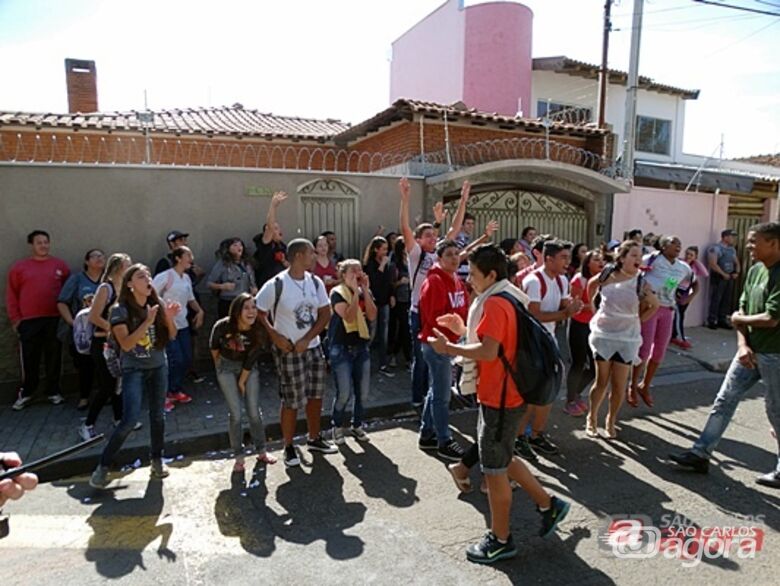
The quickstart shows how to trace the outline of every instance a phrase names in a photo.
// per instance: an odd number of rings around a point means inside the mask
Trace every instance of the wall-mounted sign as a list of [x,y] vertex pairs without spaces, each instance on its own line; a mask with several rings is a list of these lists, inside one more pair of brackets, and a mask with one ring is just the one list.
[[268,187],[256,186],[248,186],[245,191],[245,195],[249,197],[272,197],[274,192],[272,188]]

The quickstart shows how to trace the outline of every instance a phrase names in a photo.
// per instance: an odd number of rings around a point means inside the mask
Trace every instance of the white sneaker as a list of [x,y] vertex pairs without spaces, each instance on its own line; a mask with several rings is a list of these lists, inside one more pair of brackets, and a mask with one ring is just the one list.
[[345,443],[345,439],[344,428],[340,427],[334,426],[332,430],[332,439],[334,443],[338,445],[342,445]]
[[108,475],[108,469],[103,467],[99,465],[95,470],[91,476],[89,481],[89,485],[94,488],[99,489],[103,489],[107,487],[110,482]]
[[52,395],[48,397],[49,400],[51,404],[55,405],[59,405],[65,402],[64,398],[61,394],[57,393],[59,394]]
[[[132,431],[136,431],[140,430],[143,426],[143,424],[139,421],[133,426]],[[114,419],[113,424],[115,428],[118,427],[121,422],[121,420],[115,420]]]
[[13,404],[12,409],[18,411],[22,410],[32,401],[32,397],[25,397],[19,396],[15,403]]
[[366,432],[362,427],[352,427],[350,431],[353,436],[359,441],[364,442],[369,442],[370,438]]
[[93,438],[97,435],[93,425],[86,425],[84,422],[79,428],[79,436],[83,441],[87,441]]

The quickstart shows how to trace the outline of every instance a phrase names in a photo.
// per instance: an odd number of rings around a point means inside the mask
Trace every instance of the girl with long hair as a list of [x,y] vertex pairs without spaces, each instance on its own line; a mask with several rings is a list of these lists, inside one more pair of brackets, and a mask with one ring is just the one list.
[[117,424],[122,420],[122,399],[118,392],[118,380],[109,370],[104,353],[110,330],[109,317],[110,308],[114,303],[121,288],[122,279],[125,272],[131,265],[131,258],[125,253],[116,253],[111,255],[107,261],[88,315],[88,321],[94,327],[90,351],[90,355],[93,362],[98,385],[90,400],[86,419],[79,429],[79,436],[85,441],[97,435],[94,427],[99,414],[110,398],[115,422]]
[[244,243],[238,236],[223,240],[215,254],[218,259],[208,276],[207,281],[208,288],[218,295],[218,318],[223,318],[227,316],[232,301],[239,295],[243,293],[249,293],[254,296],[257,292],[254,272],[249,264],[249,257]]
[[569,343],[572,360],[567,377],[567,403],[564,410],[567,414],[574,416],[581,416],[587,412],[587,402],[582,399],[581,394],[585,387],[593,382],[595,375],[595,366],[588,340],[590,333],[590,322],[595,312],[595,308],[588,294],[588,283],[591,278],[601,272],[604,266],[603,258],[598,250],[591,250],[586,253],[581,263],[581,270],[572,277],[570,284],[571,296],[573,300],[580,299],[584,305],[581,311],[571,317],[569,328]]
[[618,436],[615,428],[632,365],[639,363],[639,349],[642,343],[641,322],[651,317],[658,307],[658,301],[648,284],[640,280],[640,267],[642,263],[642,247],[631,239],[622,243],[618,249],[615,261],[589,280],[587,291],[588,298],[592,300],[598,294],[601,298],[600,306],[591,321],[589,341],[596,365],[596,379],[590,391],[589,409],[586,422],[586,435],[593,438],[598,437],[597,421],[599,409],[607,391],[607,387],[611,385],[606,426],[607,439],[614,439]]
[[212,328],[209,345],[214,362],[218,382],[229,408],[229,426],[228,431],[231,448],[235,456],[234,472],[244,472],[244,447],[242,443],[243,435],[241,425],[242,402],[247,414],[255,452],[258,456],[258,462],[273,464],[278,460],[267,453],[265,443],[265,433],[260,406],[260,383],[257,362],[261,350],[260,335],[261,325],[256,322],[257,312],[253,295],[244,292],[237,295],[231,303],[228,316],[217,321]]
[[409,369],[411,362],[411,341],[409,327],[409,314],[411,302],[411,293],[408,257],[403,236],[398,236],[395,243],[392,254],[395,278],[393,285],[396,302],[390,313],[390,324],[388,336],[388,341],[390,358],[389,365],[393,368],[397,363],[397,356],[401,352]]
[[153,285],[160,297],[165,300],[175,302],[184,310],[176,315],[175,322],[178,331],[172,336],[167,346],[169,384],[165,409],[167,413],[174,408],[174,402],[184,404],[192,401],[192,397],[184,392],[183,387],[184,379],[193,361],[193,352],[191,338],[190,323],[187,318],[187,305],[196,311],[192,326],[198,330],[203,323],[204,312],[195,298],[192,283],[187,271],[193,266],[194,258],[191,250],[185,245],[174,249],[171,253],[172,268],[154,276]]
[[328,241],[326,236],[321,235],[315,239],[314,243],[316,255],[314,266],[312,273],[322,279],[328,293],[339,283],[339,276],[336,265],[329,253]]
[[105,488],[109,482],[109,469],[116,455],[139,419],[144,395],[148,397],[151,441],[151,473],[153,478],[165,478],[169,473],[162,460],[164,439],[164,406],[168,381],[167,364],[165,349],[167,342],[176,335],[177,327],[173,319],[182,312],[182,307],[175,301],[162,302],[152,285],[152,278],[148,268],[141,264],[134,264],[124,273],[119,294],[115,305],[111,308],[109,319],[111,334],[115,339],[120,349],[123,412],[121,421],[112,434],[101,456],[99,464],[90,479],[90,485],[96,488]]
[[368,277],[373,294],[377,309],[377,316],[372,328],[372,345],[377,351],[379,359],[379,371],[386,376],[394,378],[395,374],[389,366],[388,333],[390,310],[396,303],[393,290],[394,276],[394,266],[390,263],[389,252],[389,247],[386,239],[381,236],[375,236],[366,248],[363,258],[363,269]]

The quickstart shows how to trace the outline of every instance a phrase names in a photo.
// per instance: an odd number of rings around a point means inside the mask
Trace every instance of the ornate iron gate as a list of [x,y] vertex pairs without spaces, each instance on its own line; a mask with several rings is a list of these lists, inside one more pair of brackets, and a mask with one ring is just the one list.
[[316,180],[299,187],[298,191],[300,195],[299,222],[301,232],[298,236],[314,239],[324,231],[329,230],[337,234],[338,241],[338,251],[346,257],[359,258],[361,253],[358,231],[358,191],[347,183],[339,180]]
[[[482,233],[488,221],[496,219],[500,226],[494,241],[499,242],[506,238],[519,238],[524,227],[533,225],[540,234],[548,233],[574,243],[587,242],[587,216],[583,208],[549,195],[519,190],[501,190],[481,193],[472,195],[469,200],[468,211],[475,216],[477,233]],[[458,196],[446,199],[445,204],[451,218],[458,205]]]

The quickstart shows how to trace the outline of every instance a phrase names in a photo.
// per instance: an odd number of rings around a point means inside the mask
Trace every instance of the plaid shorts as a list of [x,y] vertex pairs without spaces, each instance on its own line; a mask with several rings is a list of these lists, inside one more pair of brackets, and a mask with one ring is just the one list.
[[292,352],[284,354],[277,348],[273,346],[273,354],[280,383],[279,392],[283,407],[291,409],[297,409],[305,407],[306,399],[322,399],[325,390],[327,373],[326,362],[321,346],[321,344],[301,354]]

